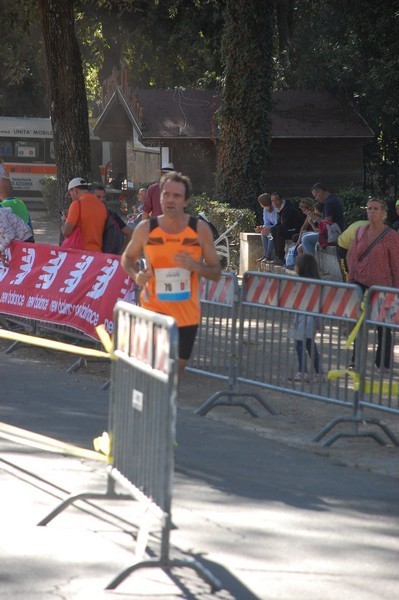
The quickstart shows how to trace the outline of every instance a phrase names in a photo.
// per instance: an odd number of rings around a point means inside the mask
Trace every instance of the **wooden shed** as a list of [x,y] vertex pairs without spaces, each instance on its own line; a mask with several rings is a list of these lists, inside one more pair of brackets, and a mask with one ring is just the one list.
[[[128,178],[136,183],[150,182],[158,178],[158,171],[162,161],[173,162],[176,169],[190,176],[195,193],[205,192],[210,194],[214,192],[218,135],[217,112],[220,105],[220,96],[210,90],[162,90],[156,89],[134,90],[128,85],[126,73],[122,72],[119,78],[117,72],[103,86],[104,108],[94,127],[94,133],[103,140],[112,142],[113,150],[112,160],[115,170],[125,172]],[[273,92],[271,158],[264,171],[265,191],[278,191],[287,196],[309,195],[311,185],[320,180],[332,191],[351,185],[362,186],[364,176],[363,153],[364,146],[373,136],[372,130],[353,107],[325,92],[295,91]]]
[[348,103],[334,97],[326,92],[294,91],[283,91],[273,93],[271,156],[270,162],[265,170],[265,182],[268,190],[280,190],[287,195],[309,195],[311,186],[318,181],[324,182],[328,189],[333,190],[350,186],[364,186],[364,145],[374,137],[373,132],[358,112]]

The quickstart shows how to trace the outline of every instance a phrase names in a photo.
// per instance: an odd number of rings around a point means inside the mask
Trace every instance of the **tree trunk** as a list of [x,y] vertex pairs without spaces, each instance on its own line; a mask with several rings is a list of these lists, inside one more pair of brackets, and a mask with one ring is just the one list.
[[269,152],[271,126],[270,122],[273,62],[274,0],[226,0],[225,21],[222,43],[222,56],[225,66],[224,71],[225,79],[222,103],[219,115],[220,139],[218,150],[217,181],[217,193],[219,198],[228,202],[233,206],[255,209],[257,196],[263,191],[262,175],[266,168]]
[[59,202],[59,207],[63,206],[68,181],[74,177],[89,178],[91,173],[90,142],[87,102],[81,56],[75,32],[74,21],[74,4],[72,0],[39,0],[43,38],[44,42],[48,80],[50,105],[50,114],[52,122],[55,158],[56,162]]

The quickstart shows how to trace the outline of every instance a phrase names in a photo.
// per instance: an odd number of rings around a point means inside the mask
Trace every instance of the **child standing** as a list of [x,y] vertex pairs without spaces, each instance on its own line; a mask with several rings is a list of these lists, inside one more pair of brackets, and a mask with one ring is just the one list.
[[274,255],[274,248],[273,239],[271,234],[265,235],[263,231],[277,224],[277,212],[272,203],[270,194],[265,193],[258,196],[258,203],[262,209],[263,219],[263,225],[255,227],[255,233],[261,233],[261,238],[263,247],[264,255],[256,260],[259,262],[262,261],[262,262],[271,261]]
[[[298,361],[298,371],[294,377],[294,381],[309,381],[309,377],[306,373],[307,367],[307,353],[313,362],[314,370],[316,374],[315,380],[324,381],[324,377],[320,369],[320,359],[318,350],[315,341],[316,334],[320,329],[320,318],[297,313],[295,317],[294,327],[295,335],[295,345]],[[320,279],[317,263],[314,256],[310,254],[301,254],[296,257],[295,264],[295,271],[299,277],[316,279]]]

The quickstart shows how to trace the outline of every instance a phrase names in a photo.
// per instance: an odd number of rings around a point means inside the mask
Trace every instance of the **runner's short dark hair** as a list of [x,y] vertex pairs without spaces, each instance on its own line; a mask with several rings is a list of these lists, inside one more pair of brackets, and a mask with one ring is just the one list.
[[172,172],[165,173],[162,177],[160,181],[160,191],[162,192],[164,186],[167,181],[172,181],[183,184],[185,188],[185,199],[187,200],[191,197],[192,191],[192,187],[191,180],[186,176],[181,173],[174,171],[170,171]]

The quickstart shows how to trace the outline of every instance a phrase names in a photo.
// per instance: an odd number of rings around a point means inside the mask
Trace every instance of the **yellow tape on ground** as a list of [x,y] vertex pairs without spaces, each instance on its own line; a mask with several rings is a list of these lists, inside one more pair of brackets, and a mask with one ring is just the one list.
[[9,331],[9,330],[0,329],[0,338],[2,338],[20,342],[36,346],[39,346],[55,350],[76,354],[83,356],[88,356],[102,358],[108,358],[112,359],[113,357],[111,353],[89,348],[74,345],[49,339]]
[[97,452],[69,444],[56,439],[41,435],[28,430],[18,428],[4,423],[0,423],[0,437],[14,442],[54,453],[66,454],[72,456],[91,460],[95,460],[103,462],[107,461],[107,457]]
[[[376,379],[372,382],[366,379],[364,385],[364,393],[367,394],[387,396],[392,395],[398,395],[399,391],[399,384],[382,380]],[[342,369],[344,370],[329,371],[327,375],[327,379],[335,379],[343,376],[348,375],[354,380],[354,390],[358,391],[360,384],[360,377],[358,373],[352,370],[346,369]]]
[[348,369],[344,369],[340,370],[332,370],[327,373],[327,378],[330,379],[336,379],[343,376],[347,375],[351,377],[354,381],[354,388],[358,390],[359,380],[360,382],[360,377],[358,373],[352,370]]
[[380,394],[383,396],[396,395],[397,397],[399,390],[399,386],[397,383],[393,383],[377,379],[372,382],[366,380],[364,387],[364,393],[367,394],[379,395]]
[[101,452],[110,464],[112,462],[111,449],[111,439],[108,432],[103,432],[102,436],[95,438],[93,442],[94,447],[97,452]]
[[113,341],[112,339],[106,330],[104,324],[101,324],[95,328],[98,336],[105,349],[108,353],[113,354]]

